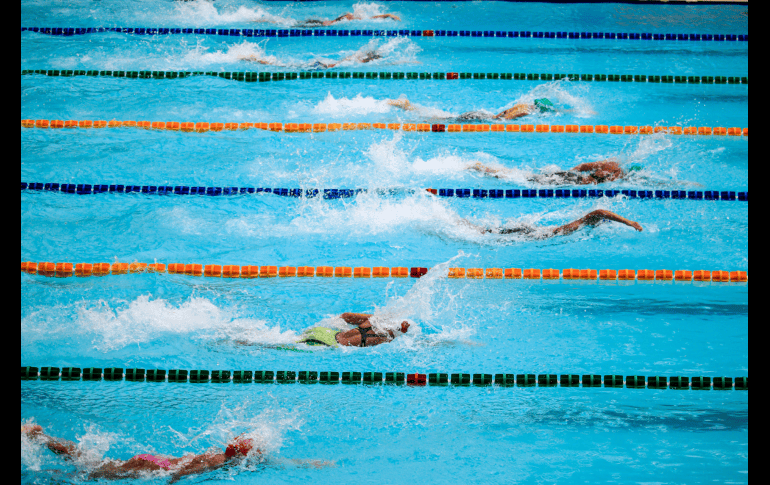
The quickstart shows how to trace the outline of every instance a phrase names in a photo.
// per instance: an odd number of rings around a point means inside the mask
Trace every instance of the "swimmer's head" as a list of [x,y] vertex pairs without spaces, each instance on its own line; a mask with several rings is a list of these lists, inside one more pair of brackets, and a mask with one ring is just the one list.
[[628,172],[633,172],[637,171],[637,172],[642,170],[643,168],[643,166],[639,164],[635,164],[633,165],[632,165],[628,168]]
[[407,334],[408,329],[410,326],[410,325],[407,321],[403,321],[401,324],[401,332],[405,334],[406,332]]
[[[243,436],[238,436],[231,441],[228,445],[225,451],[226,457],[231,458],[238,456],[247,456],[249,452],[253,449],[254,443],[252,439],[246,438],[241,437]],[[256,451],[259,453],[259,450]]]
[[364,63],[379,59],[381,59],[383,56],[375,51],[371,51],[366,54],[362,60]]
[[546,98],[542,98],[534,100],[534,106],[539,109],[541,113],[549,112],[551,111],[555,111],[555,107],[551,101]]

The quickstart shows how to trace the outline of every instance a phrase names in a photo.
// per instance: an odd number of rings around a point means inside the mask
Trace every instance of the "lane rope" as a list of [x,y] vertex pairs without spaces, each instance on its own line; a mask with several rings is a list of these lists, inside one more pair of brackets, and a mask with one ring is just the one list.
[[21,191],[42,191],[81,195],[88,195],[108,193],[156,195],[229,196],[255,194],[270,194],[283,197],[336,199],[351,198],[363,193],[375,193],[381,195],[413,194],[423,191],[440,197],[508,199],[539,198],[578,198],[625,197],[631,199],[695,200],[704,201],[749,201],[749,191],[725,191],[707,190],[703,191],[667,190],[591,189],[473,189],[469,188],[447,189],[322,189],[234,187],[169,186],[116,184],[83,184],[20,182]]
[[392,79],[423,80],[484,80],[557,81],[563,79],[576,81],[655,83],[696,84],[739,84],[748,85],[748,76],[700,76],[666,75],[616,74],[567,74],[535,73],[486,73],[428,72],[342,72],[335,71],[265,72],[161,71],[133,71],[36,69],[38,70],[22,70],[20,75],[43,75],[51,77],[71,77],[75,76],[141,79],[177,79],[200,76],[206,76],[245,82],[258,82],[315,79]]
[[[177,274],[198,277],[231,278],[319,277],[338,278],[421,278],[430,270],[425,267],[383,267],[281,266],[237,265],[165,263],[61,263],[21,261],[21,272],[50,277],[83,277],[134,274],[138,273]],[[445,275],[451,279],[537,280],[544,281],[649,283],[653,282],[666,283],[748,283],[747,271],[693,270],[576,269],[500,268],[450,268]]]
[[418,30],[326,29],[245,29],[148,27],[101,27],[83,28],[61,27],[21,27],[21,33],[26,31],[55,36],[70,36],[110,32],[132,34],[141,36],[170,35],[204,35],[226,37],[409,37],[464,37],[509,38],[562,39],[584,40],[588,39],[621,40],[686,41],[748,42],[748,34],[642,33],[584,32],[496,31],[441,30],[435,29]]
[[175,369],[167,371],[163,369],[117,368],[41,367],[21,366],[21,380],[66,381],[120,381],[190,383],[332,384],[384,384],[418,386],[488,386],[511,387],[548,387],[654,389],[700,390],[748,390],[748,377],[656,376],[577,374],[523,374],[445,373],[359,372],[278,371],[182,370]]
[[197,133],[248,130],[255,129],[265,131],[289,133],[310,133],[363,130],[398,130],[410,132],[451,133],[544,133],[577,134],[648,135],[660,133],[677,136],[681,135],[698,136],[727,136],[748,138],[748,128],[733,127],[683,126],[594,125],[500,124],[438,124],[416,123],[296,123],[264,122],[248,123],[187,122],[96,120],[69,120],[21,119],[21,128],[56,129],[74,129],[133,128],[163,131],[179,131],[187,133]]

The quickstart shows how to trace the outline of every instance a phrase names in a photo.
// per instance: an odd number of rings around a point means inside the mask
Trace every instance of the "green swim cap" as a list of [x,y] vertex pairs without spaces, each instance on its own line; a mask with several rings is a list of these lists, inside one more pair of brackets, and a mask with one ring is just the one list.
[[628,170],[630,172],[637,171],[641,171],[643,168],[643,166],[639,164],[633,164],[635,165],[631,165]]
[[555,108],[552,102],[546,98],[541,98],[534,101],[534,105],[542,112],[554,111]]

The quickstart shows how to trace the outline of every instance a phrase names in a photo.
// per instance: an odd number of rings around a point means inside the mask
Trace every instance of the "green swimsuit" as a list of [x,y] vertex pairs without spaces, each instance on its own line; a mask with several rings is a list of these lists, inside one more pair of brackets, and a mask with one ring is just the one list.
[[314,327],[304,331],[299,341],[300,343],[304,343],[308,345],[320,345],[332,347],[338,347],[339,343],[337,342],[336,337],[340,332],[339,330],[323,327]]

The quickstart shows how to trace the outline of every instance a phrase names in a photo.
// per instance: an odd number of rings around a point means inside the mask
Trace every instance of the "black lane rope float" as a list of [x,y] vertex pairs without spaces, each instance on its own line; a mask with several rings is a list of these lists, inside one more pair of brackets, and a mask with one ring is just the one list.
[[319,384],[383,384],[421,386],[477,386],[526,387],[595,387],[644,389],[719,390],[748,390],[748,377],[654,376],[575,374],[515,374],[451,373],[357,372],[277,371],[182,370],[104,368],[52,367],[41,367],[21,366],[21,380],[66,381],[124,381],[187,383],[204,383]]

